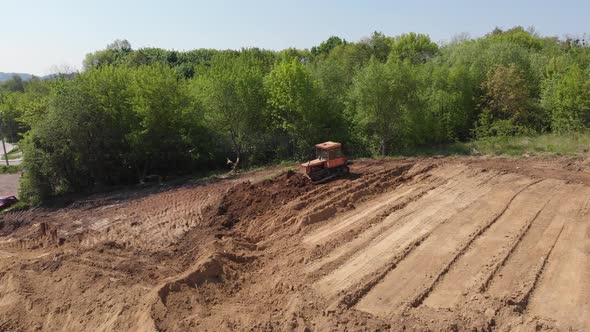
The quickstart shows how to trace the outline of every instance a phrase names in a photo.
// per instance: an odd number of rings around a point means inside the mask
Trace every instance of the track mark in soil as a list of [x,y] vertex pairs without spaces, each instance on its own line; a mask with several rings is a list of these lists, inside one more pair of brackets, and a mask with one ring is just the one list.
[[564,226],[554,246],[541,260],[537,266],[536,271],[529,283],[530,290],[524,289],[522,299],[529,297],[526,311],[530,316],[543,317],[555,321],[557,328],[564,329],[587,330],[590,326],[590,285],[588,281],[590,277],[590,216],[584,208],[583,210],[581,201],[586,200],[586,205],[590,196],[590,191],[587,187],[574,189],[575,197],[561,209],[558,218],[563,219]]
[[344,246],[349,249],[358,248],[353,255],[333,272],[320,279],[314,286],[324,296],[330,298],[359,282],[374,272],[379,271],[403,252],[417,240],[426,236],[435,228],[476,199],[489,191],[489,187],[481,185],[491,178],[485,176],[465,177],[459,180],[451,181],[437,188],[402,210],[397,211],[385,219],[380,226],[387,226],[367,232],[368,239],[359,237],[360,240],[353,242],[362,242]]
[[346,214],[316,230],[304,238],[303,243],[311,247],[316,246],[331,239],[338,234],[345,232],[374,217],[390,211],[401,204],[405,201],[410,201],[420,197],[429,191],[443,184],[453,178],[466,171],[465,167],[445,167],[442,169],[434,169],[427,173],[419,173],[415,175],[410,175],[407,181],[390,191],[382,195],[362,204]]
[[515,303],[522,303],[523,294],[528,293],[539,274],[539,270],[546,260],[564,226],[565,221],[564,214],[579,203],[575,194],[569,186],[562,186],[548,204],[522,239],[515,250],[498,270],[490,281],[489,286],[486,291],[490,295],[501,300]]
[[357,309],[383,317],[389,317],[401,311],[405,306],[412,307],[419,305],[440,279],[447,272],[454,262],[460,258],[474,240],[499,219],[509,207],[518,194],[538,181],[533,182],[528,179],[511,175],[499,177],[503,180],[486,196],[477,200],[437,229],[424,242],[402,261],[356,305]]
[[546,180],[528,188],[520,193],[513,201],[508,209],[487,230],[477,237],[465,252],[453,265],[425,300],[423,304],[437,308],[452,308],[460,301],[465,301],[464,297],[475,293],[479,293],[494,272],[510,254],[546,205],[554,189],[559,183],[552,180]]

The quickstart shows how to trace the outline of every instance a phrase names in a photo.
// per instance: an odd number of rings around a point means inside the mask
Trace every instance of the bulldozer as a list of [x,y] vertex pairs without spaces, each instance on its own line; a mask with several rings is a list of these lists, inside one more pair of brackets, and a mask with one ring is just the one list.
[[342,151],[342,144],[337,142],[329,141],[315,145],[316,159],[300,164],[300,171],[315,183],[320,183],[339,176],[349,173],[349,163],[344,155]]

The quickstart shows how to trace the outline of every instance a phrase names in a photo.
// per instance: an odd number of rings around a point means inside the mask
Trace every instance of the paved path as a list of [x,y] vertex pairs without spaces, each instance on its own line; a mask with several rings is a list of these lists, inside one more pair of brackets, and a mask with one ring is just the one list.
[[[18,165],[22,163],[22,157],[18,159],[9,159],[9,164],[12,165]],[[6,163],[4,159],[4,152],[2,146],[0,146],[0,153],[2,160],[0,160],[0,164],[2,165],[6,165]],[[15,147],[13,144],[6,142],[5,143],[6,149],[6,153],[8,153]],[[1,145],[1,141],[0,143]]]
[[[14,147],[16,146],[10,143],[6,142],[4,143],[6,148],[6,153],[9,153],[12,149],[16,148]],[[0,142],[0,154],[4,154],[4,152],[1,145],[1,140]]]
[[[18,190],[18,181],[20,177],[20,173],[15,174],[0,174],[0,196],[15,195],[16,197]],[[22,161],[22,157],[19,159],[9,160],[9,165],[19,165]],[[5,142],[6,150],[7,153],[11,151],[14,147],[12,144]],[[6,160],[0,160],[0,165],[6,165]],[[5,153],[0,145],[0,155]]]
[[13,195],[17,196],[18,188],[18,180],[20,176],[20,172],[16,174],[0,174],[0,196]]

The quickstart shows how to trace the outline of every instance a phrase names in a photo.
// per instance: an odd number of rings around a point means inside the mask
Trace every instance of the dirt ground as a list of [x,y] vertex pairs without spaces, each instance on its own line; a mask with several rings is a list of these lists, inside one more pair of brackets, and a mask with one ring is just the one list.
[[356,161],[348,177],[315,186],[300,174],[272,168],[225,179],[213,179],[172,187],[153,187],[98,195],[60,209],[40,209],[9,213],[0,222],[0,331],[60,330],[65,331],[148,331],[291,330],[298,331],[451,330],[537,330],[590,331],[590,159],[544,158],[509,159],[476,157]]

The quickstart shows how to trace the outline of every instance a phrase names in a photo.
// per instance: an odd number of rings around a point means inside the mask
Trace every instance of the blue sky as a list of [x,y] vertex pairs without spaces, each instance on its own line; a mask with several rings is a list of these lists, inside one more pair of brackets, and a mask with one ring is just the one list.
[[498,1],[454,0],[445,1],[425,0],[386,1],[310,0],[191,1],[185,0],[99,0],[95,1],[73,0],[0,0],[0,72],[25,72],[42,75],[64,68],[79,68],[86,53],[101,49],[117,38],[129,39],[133,48],[150,46],[181,50],[200,48],[236,49],[253,46],[277,50],[289,47],[308,48],[318,44],[333,34],[354,42],[378,30],[390,36],[412,31],[429,34],[435,42],[450,40],[454,35],[465,32],[476,38],[490,31],[496,26],[507,28],[515,25],[534,26],[542,35],[563,36],[568,33],[580,35],[589,32],[590,1],[502,0]]

